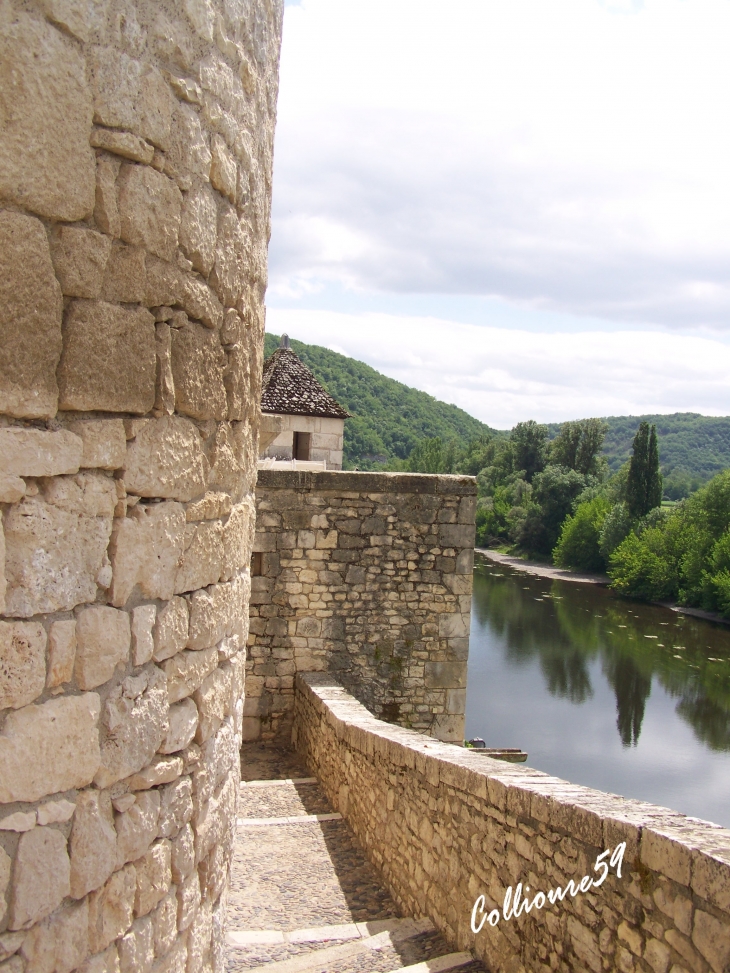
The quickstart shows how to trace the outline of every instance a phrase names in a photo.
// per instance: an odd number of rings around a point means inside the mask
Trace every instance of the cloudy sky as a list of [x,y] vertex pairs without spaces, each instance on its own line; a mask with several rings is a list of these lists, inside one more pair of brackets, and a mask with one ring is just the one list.
[[332,347],[462,408],[501,429],[530,416],[547,422],[593,415],[685,411],[730,414],[730,4],[723,0],[287,0],[275,156],[273,228],[270,252],[268,330]]

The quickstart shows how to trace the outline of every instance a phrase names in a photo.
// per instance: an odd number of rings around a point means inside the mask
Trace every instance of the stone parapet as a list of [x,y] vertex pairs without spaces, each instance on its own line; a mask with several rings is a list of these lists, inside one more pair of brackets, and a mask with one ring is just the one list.
[[235,824],[252,543],[273,141],[283,0],[93,0],[8,0],[0,5],[0,671],[0,970],[4,973],[221,973],[224,959],[224,897]]
[[445,740],[463,740],[477,486],[473,477],[417,474],[259,470],[256,492],[257,530],[254,547],[244,738],[288,741],[291,732],[295,674],[308,671],[331,671],[359,699],[382,717]]
[[[295,744],[336,809],[342,813],[405,915],[427,916],[459,949],[473,949],[495,973],[601,971],[725,973],[730,967],[730,831],[663,808],[578,786],[520,765],[508,765],[379,721],[327,674],[313,673],[296,678]],[[603,874],[594,864],[604,851],[625,844],[621,877],[613,866],[599,887],[580,891],[581,878]],[[505,892],[519,884],[532,905],[530,913],[504,918]],[[569,887],[564,899],[538,905],[536,893]],[[475,935],[470,924],[477,899],[476,924],[484,927]]]

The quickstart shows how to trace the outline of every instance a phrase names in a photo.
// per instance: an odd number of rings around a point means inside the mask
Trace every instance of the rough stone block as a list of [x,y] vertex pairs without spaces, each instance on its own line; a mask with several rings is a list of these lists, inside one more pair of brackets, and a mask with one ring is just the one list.
[[160,753],[171,754],[183,750],[194,738],[198,724],[198,713],[196,705],[192,699],[187,698],[172,706],[169,711],[169,728],[165,738],[159,749]]
[[223,139],[218,135],[214,135],[212,139],[212,157],[210,165],[210,179],[213,186],[233,203],[235,202],[237,185],[237,169],[235,160],[229,151]]
[[110,552],[113,574],[110,595],[112,603],[117,606],[124,605],[136,587],[143,596],[150,598],[170,599],[173,595],[175,575],[178,563],[183,555],[185,516],[183,507],[179,503],[170,502],[153,505],[136,504],[129,517],[117,519],[114,523]]
[[201,901],[200,881],[196,871],[186,878],[177,890],[178,922],[179,929],[183,931],[189,927],[196,917]]
[[101,766],[94,777],[98,787],[105,787],[142,769],[157,751],[168,730],[167,714],[168,710],[166,676],[154,666],[150,665],[134,676],[129,677],[111,693],[105,705],[103,725],[106,731],[101,750]]
[[237,346],[230,350],[228,357],[228,366],[224,375],[224,382],[227,394],[228,416],[229,420],[242,420],[252,413],[252,401],[248,354],[244,348]]
[[94,121],[98,124],[131,131],[162,149],[166,149],[169,142],[172,113],[174,99],[159,70],[153,66],[133,59],[123,52],[109,47],[97,49],[93,52],[91,62],[94,104]]
[[94,216],[97,226],[105,233],[115,238],[119,238],[121,227],[118,209],[116,181],[121,164],[121,160],[110,155],[100,154],[96,164],[96,183]]
[[60,620],[52,623],[49,630],[48,641],[49,659],[48,663],[47,688],[54,688],[72,680],[76,648],[76,620],[72,620]]
[[135,861],[146,854],[151,844],[157,837],[160,808],[160,794],[156,789],[137,793],[135,802],[129,809],[117,815],[115,820],[117,837],[116,860],[116,868],[121,867],[128,862]]
[[184,276],[181,270],[174,264],[166,262],[148,254],[146,259],[147,275],[147,285],[144,303],[151,307],[180,305],[183,297],[184,287]]
[[232,508],[232,499],[227,493],[209,492],[202,499],[189,504],[186,508],[186,522],[193,522],[203,520],[212,520],[222,518],[228,515]]
[[141,247],[164,260],[173,260],[176,254],[181,216],[182,198],[180,191],[172,180],[151,168],[124,163],[121,168],[117,183],[119,192],[118,199],[120,222],[120,237],[127,243]]
[[159,662],[171,657],[186,647],[188,636],[188,602],[183,598],[175,596],[159,612],[155,626],[154,635],[154,655],[155,661]]
[[201,125],[200,116],[192,106],[178,102],[174,115],[171,133],[169,150],[166,157],[166,170],[176,175],[194,175],[207,179],[209,173],[211,158],[207,134]]
[[92,131],[90,142],[96,148],[102,149],[127,159],[149,165],[154,160],[154,147],[144,140],[128,132],[111,131],[107,129],[97,128]]
[[187,824],[181,830],[179,834],[172,842],[172,855],[171,860],[172,880],[179,885],[192,870],[195,864],[193,831],[191,826]]
[[192,783],[190,777],[185,776],[161,789],[161,807],[158,833],[160,837],[174,838],[193,817]]
[[209,465],[204,453],[201,437],[196,427],[190,420],[175,416],[152,420],[141,420],[134,423],[134,437],[128,444],[124,484],[128,493],[149,497],[160,497],[188,501],[204,492],[209,471]]
[[69,610],[79,603],[92,601],[96,598],[97,582],[105,562],[116,497],[115,484],[108,478],[89,473],[81,473],[74,477],[62,477],[46,481],[39,496],[27,497],[10,509],[5,521],[7,595],[6,614],[25,617],[45,612]]
[[218,238],[215,262],[210,280],[225,307],[236,307],[241,299],[246,278],[247,263],[250,265],[250,256],[247,252],[247,241],[236,212],[232,206],[226,206],[219,215]]
[[82,443],[79,437],[66,430],[51,432],[38,429],[18,427],[7,427],[0,429],[0,462],[7,473],[27,477],[44,477],[78,472],[82,455]]
[[96,955],[87,960],[80,969],[78,973],[120,973],[118,952],[115,946],[111,946],[103,952]]
[[117,841],[109,795],[92,790],[83,792],[78,795],[69,845],[71,866],[71,896],[79,900],[105,883],[115,869]]
[[56,275],[64,295],[85,298],[96,298],[100,295],[105,270],[111,250],[111,238],[103,234],[83,227],[62,225],[55,227],[51,237],[51,255]]
[[440,638],[463,638],[469,636],[469,615],[456,612],[445,614],[440,614],[438,620],[438,633]]
[[189,321],[186,326],[171,330],[171,363],[174,383],[176,411],[198,419],[224,419],[227,414],[227,402],[223,376],[226,363],[226,356],[219,342],[218,334]]
[[183,761],[181,757],[157,757],[139,773],[132,776],[128,781],[129,786],[135,790],[143,790],[158,786],[175,780],[183,773]]
[[185,651],[164,662],[161,666],[167,677],[168,698],[171,704],[189,696],[201,685],[206,676],[217,667],[217,650],[213,648],[206,650],[198,651]]
[[117,665],[125,666],[129,658],[131,635],[129,613],[105,606],[94,606],[85,609],[79,613],[76,623],[76,633],[77,645],[74,669],[76,680],[80,688],[85,690],[92,689],[108,681],[112,676]]
[[17,709],[34,701],[45,690],[46,676],[46,664],[45,660],[46,632],[38,622],[8,622],[0,621],[0,710],[9,707]]
[[21,499],[26,494],[26,488],[25,483],[20,477],[7,473],[4,471],[0,471],[0,503],[14,503]]
[[56,371],[62,347],[61,324],[62,294],[54,273],[45,228],[39,220],[14,212],[0,212],[0,413],[27,418],[50,418],[56,414],[58,398]]
[[[4,920],[7,909],[6,894],[10,882],[12,863],[10,858],[1,846],[0,848],[0,923]],[[4,947],[6,938],[4,935],[0,942],[0,946]],[[191,859],[192,857],[192,831],[191,833]],[[21,939],[17,946],[13,943],[15,949],[19,948]]]
[[463,689],[466,685],[466,665],[462,663],[436,662],[425,662],[425,684],[427,688],[446,688]]
[[88,928],[89,918],[88,901],[62,909],[33,927],[23,941],[21,952],[26,961],[26,973],[70,973],[81,965],[89,954],[89,941]]
[[92,893],[89,899],[89,933],[91,952],[96,953],[101,952],[130,928],[133,918],[133,911],[136,888],[136,874],[134,866],[130,864],[114,873],[104,887]]
[[152,659],[154,651],[154,641],[153,632],[157,615],[156,605],[143,605],[133,609],[131,629],[132,633],[132,649],[133,665],[138,666],[144,665]]
[[194,592],[191,599],[190,626],[188,644],[192,649],[203,649],[217,644],[225,637],[242,634],[242,619],[245,612],[244,591],[240,579],[232,582],[214,585]]
[[180,245],[192,263],[194,268],[207,278],[214,263],[217,235],[217,205],[215,196],[207,186],[202,186],[184,195],[180,234]]
[[90,26],[95,25],[93,14],[90,18],[90,10],[86,0],[42,0],[41,5],[47,17],[83,42],[88,41]]
[[121,244],[115,244],[112,249],[103,282],[101,295],[106,302],[140,303],[144,301],[147,283],[146,278],[146,254],[142,248],[128,246]]
[[730,966],[730,939],[726,922],[722,922],[704,911],[697,909],[695,913],[692,942],[709,964],[714,973],[724,973]]
[[231,712],[234,673],[230,663],[226,663],[207,676],[193,697],[197,705],[199,714],[199,720],[196,740],[199,744],[205,742],[218,728],[223,719]]
[[217,582],[221,576],[223,557],[223,527],[219,521],[186,525],[184,533],[184,552],[175,577],[175,592],[189,592]]
[[160,902],[151,915],[154,933],[155,955],[166,958],[161,961],[166,964],[169,952],[174,947],[177,936],[177,902],[174,894],[168,893]]
[[21,836],[19,842],[14,864],[9,913],[9,927],[13,930],[28,928],[46,917],[58,907],[70,891],[70,866],[65,837],[62,832],[51,827],[37,827]]
[[76,805],[69,801],[63,799],[58,801],[51,801],[47,802],[37,809],[37,821],[39,825],[45,825],[55,823],[62,823],[71,819],[75,811]]
[[156,842],[143,858],[136,863],[136,876],[137,880],[134,906],[135,916],[147,915],[162,899],[168,893],[171,883],[171,845],[168,840],[162,839]]
[[0,87],[11,99],[12,111],[6,109],[0,148],[0,197],[50,219],[69,222],[84,219],[91,214],[94,204],[94,155],[89,143],[91,124],[91,98],[86,79],[85,60],[76,43],[46,22],[23,12],[5,18],[0,35]]
[[171,359],[172,351],[171,328],[163,323],[158,323],[155,328],[156,348],[156,385],[155,410],[165,415],[173,415],[175,406],[175,393]]
[[64,332],[64,346],[58,373],[60,408],[69,410],[144,413],[149,412],[154,404],[156,359],[154,318],[145,308],[127,309],[106,302],[77,300],[72,303],[67,313]]
[[151,918],[147,916],[135,920],[129,932],[124,935],[119,942],[118,949],[120,964],[120,973],[150,973],[154,960],[154,932]]
[[118,419],[95,419],[93,420],[76,420],[68,422],[68,430],[82,440],[81,467],[113,470],[121,468],[124,464],[126,456],[126,439],[123,421]]
[[15,801],[33,802],[49,794],[87,786],[92,780],[99,766],[100,758],[98,729],[97,725],[100,709],[99,696],[93,692],[82,695],[52,700],[39,705],[31,705],[8,715],[0,735],[0,804]]

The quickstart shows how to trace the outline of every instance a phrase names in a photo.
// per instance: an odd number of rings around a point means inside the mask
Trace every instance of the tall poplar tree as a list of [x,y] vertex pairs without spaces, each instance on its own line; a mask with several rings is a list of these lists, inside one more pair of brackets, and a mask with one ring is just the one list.
[[626,499],[630,514],[637,519],[642,517],[661,504],[662,490],[662,479],[659,470],[659,455],[656,428],[653,424],[650,429],[648,422],[642,422],[633,440],[633,453],[630,461],[626,491]]

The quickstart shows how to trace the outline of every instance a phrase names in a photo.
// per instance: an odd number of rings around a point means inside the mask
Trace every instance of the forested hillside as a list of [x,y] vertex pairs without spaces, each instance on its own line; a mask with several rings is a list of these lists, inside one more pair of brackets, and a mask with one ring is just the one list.
[[[462,410],[387,377],[365,364],[322,347],[291,340],[291,347],[327,390],[353,416],[345,422],[344,467],[366,469],[397,459],[405,459],[420,440],[438,437],[445,442],[457,440],[463,443],[494,431]],[[265,339],[265,357],[270,356],[279,344],[279,336],[266,333]]]

